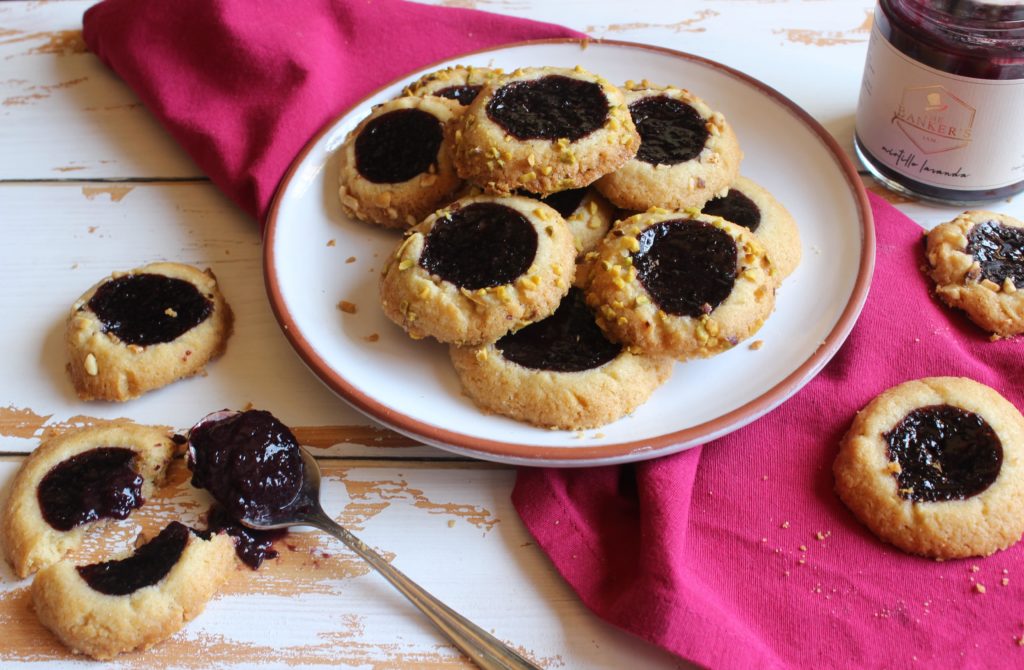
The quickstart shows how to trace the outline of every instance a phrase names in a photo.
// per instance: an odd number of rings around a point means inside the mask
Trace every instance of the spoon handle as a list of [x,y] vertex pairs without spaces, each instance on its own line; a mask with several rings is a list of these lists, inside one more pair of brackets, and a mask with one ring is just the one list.
[[462,651],[484,670],[541,670],[496,638],[456,612],[430,594],[403,573],[394,567],[349,531],[335,522],[320,510],[318,514],[310,514],[303,521],[332,535],[365,560],[395,587],[422,612]]

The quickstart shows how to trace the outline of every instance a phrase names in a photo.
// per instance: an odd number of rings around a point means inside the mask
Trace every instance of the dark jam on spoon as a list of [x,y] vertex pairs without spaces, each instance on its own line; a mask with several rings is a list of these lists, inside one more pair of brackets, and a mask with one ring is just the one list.
[[142,273],[124,275],[101,284],[87,305],[99,317],[105,331],[114,335],[124,343],[142,346],[170,342],[207,319],[213,311],[213,304],[192,282],[156,274]]
[[131,594],[142,588],[156,584],[167,575],[180,558],[187,544],[191,530],[186,526],[176,521],[171,523],[154,538],[140,547],[129,558],[76,567],[76,570],[92,589],[104,594],[118,596]]
[[534,227],[522,214],[511,208],[500,204],[481,202],[464,206],[437,220],[427,237],[419,263],[426,270],[457,286],[472,290],[508,284],[524,273],[532,264],[537,251],[538,239]]
[[214,418],[201,422],[190,431],[188,457],[193,486],[206,489],[225,509],[232,518],[257,521],[289,505],[297,496],[303,483],[304,467],[298,442],[290,430],[270,413],[262,409],[235,413],[224,413],[223,418]]
[[640,248],[633,255],[633,264],[636,268],[638,280],[642,283],[656,304],[667,313],[679,316],[697,317],[709,313],[729,296],[734,286],[738,268],[738,255],[735,241],[725,232],[708,223],[686,219],[677,219],[656,224],[645,230],[638,237]]
[[516,139],[523,140],[541,139],[552,140],[563,138],[573,141],[580,139],[601,127],[606,121],[609,110],[608,100],[601,86],[596,83],[559,75],[550,75],[536,79],[509,83],[496,90],[486,108],[488,117]]
[[209,511],[207,521],[207,533],[214,534],[223,531],[232,537],[237,555],[240,560],[254,570],[259,568],[264,560],[271,560],[278,557],[278,553],[273,547],[273,543],[287,535],[287,529],[267,530],[257,530],[246,527],[230,516],[222,506],[214,504]]
[[43,518],[56,530],[67,531],[79,525],[104,518],[124,519],[143,503],[142,493],[143,477],[135,468],[136,451],[120,447],[99,447],[69,458],[54,466],[41,480],[37,490],[37,496]]
[[949,405],[933,405],[916,409],[907,414],[891,431],[883,434],[888,445],[889,459],[901,467],[896,475],[900,497],[917,502],[945,501],[965,499],[981,493],[995,481],[1001,469],[1003,454],[1001,441],[989,424],[980,415]]

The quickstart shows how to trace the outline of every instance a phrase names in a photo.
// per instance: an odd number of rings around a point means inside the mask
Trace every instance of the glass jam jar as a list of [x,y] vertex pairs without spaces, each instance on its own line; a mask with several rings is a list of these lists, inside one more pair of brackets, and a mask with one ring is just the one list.
[[865,168],[889,188],[922,198],[954,204],[974,204],[1024,191],[1024,0],[881,0],[876,7],[856,117],[855,149]]

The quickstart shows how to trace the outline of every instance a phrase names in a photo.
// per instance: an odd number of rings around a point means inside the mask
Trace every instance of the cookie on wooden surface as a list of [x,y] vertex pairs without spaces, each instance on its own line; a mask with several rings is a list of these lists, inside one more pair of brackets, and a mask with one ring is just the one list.
[[204,539],[179,522],[171,522],[162,532],[125,558],[77,567],[71,561],[63,560],[40,571],[32,585],[33,605],[39,620],[73,651],[100,660],[108,660],[123,652],[146,649],[169,637],[200,613],[233,570],[235,553],[231,539],[224,533]]
[[461,117],[449,126],[455,162],[459,175],[492,193],[509,194],[521,188],[542,195],[587,186],[602,176],[619,168],[636,153],[640,140],[625,104],[622,91],[601,77],[579,68],[571,69],[544,67],[520,69],[489,82]]
[[626,347],[608,340],[596,324],[594,314],[585,304],[582,291],[574,286],[551,316],[529,325],[490,344],[468,347],[450,347],[450,356],[467,395],[482,409],[544,427],[577,430],[597,427],[619,419],[645,402],[653,391],[670,377],[674,362],[672,358],[638,355],[630,352]]
[[162,262],[111,275],[92,287],[74,303],[66,323],[65,341],[70,376],[78,396],[84,400],[125,401],[182,378],[202,373],[207,362],[223,353],[232,330],[233,316],[213,273],[180,263]]
[[10,495],[3,508],[0,526],[6,558],[20,578],[58,561],[80,543],[86,529],[113,518],[124,519],[144,502],[164,479],[177,446],[164,429],[122,422],[72,431],[42,443],[25,459],[15,477]]
[[726,220],[694,212],[672,212],[656,209],[619,221],[596,250],[587,256],[587,303],[597,312],[599,325],[614,339],[647,354],[672,356],[680,360],[709,357],[732,347],[758,330],[775,306],[775,289],[770,263],[762,246],[748,230]]
[[841,442],[834,466],[836,492],[844,503],[878,537],[907,552],[935,558],[957,558],[987,555],[1016,543],[1024,531],[1024,420],[1019,411],[996,391],[971,379],[955,377],[933,377],[906,382],[884,391],[859,412]]
[[771,262],[776,283],[780,283],[794,271],[799,264],[802,256],[802,247],[798,228],[796,222],[786,208],[765,189],[746,177],[738,176],[725,195],[714,198],[705,204],[701,211],[706,214],[719,216],[751,231],[764,247]]
[[1024,222],[1009,216],[989,211],[975,210],[965,212],[952,221],[937,226],[927,234],[926,250],[931,276],[936,285],[936,293],[943,302],[952,307],[962,309],[973,322],[998,338],[1024,334]]
[[449,146],[444,140],[444,128],[462,109],[457,101],[433,96],[405,96],[379,105],[349,134],[339,152],[339,196],[343,212],[356,219],[392,228],[404,229],[416,224],[450,197],[463,184],[453,168]]
[[522,197],[473,196],[461,199],[428,217],[423,223],[413,228],[384,265],[380,286],[382,306],[386,315],[416,339],[429,336],[443,342],[467,345],[493,342],[508,332],[553,313],[573,281],[575,252],[571,231],[557,211],[533,199]]
[[616,206],[627,210],[644,211],[653,206],[673,210],[699,208],[710,199],[725,192],[738,175],[743,154],[735,133],[722,114],[713,110],[701,99],[688,91],[672,87],[657,87],[647,82],[633,85],[627,84],[625,96],[631,116],[641,137],[639,149],[634,157],[617,170],[601,178],[597,183],[598,189]]

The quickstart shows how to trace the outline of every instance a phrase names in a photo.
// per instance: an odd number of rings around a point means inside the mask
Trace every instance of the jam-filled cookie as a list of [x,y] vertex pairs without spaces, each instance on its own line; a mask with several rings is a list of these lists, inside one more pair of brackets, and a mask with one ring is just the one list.
[[641,143],[635,157],[617,170],[598,181],[597,186],[605,196],[620,208],[642,212],[653,207],[675,210],[701,207],[705,202],[725,191],[738,175],[742,154],[736,135],[722,114],[713,110],[702,100],[688,91],[672,87],[658,88],[644,81],[641,85],[628,86],[625,94],[631,116],[640,134]]
[[565,220],[572,232],[577,253],[580,258],[586,253],[593,250],[610,229],[618,211],[593,187],[558,191],[547,196],[541,196],[520,190],[519,195],[537,198],[557,211]]
[[165,529],[126,558],[77,567],[70,560],[63,560],[41,571],[32,584],[33,605],[39,620],[73,651],[101,660],[108,660],[123,652],[146,649],[169,637],[200,613],[234,568],[234,550],[230,538],[224,534],[203,538],[179,522],[171,522]]
[[771,262],[776,281],[780,283],[793,272],[800,263],[802,250],[799,232],[796,222],[786,209],[771,193],[748,178],[740,176],[731,185],[726,194],[712,199],[703,206],[702,212],[714,216],[719,216],[750,230],[765,248]]
[[15,477],[10,496],[3,509],[0,530],[7,559],[19,577],[23,577],[57,561],[80,544],[85,530],[105,520],[126,518],[145,501],[163,480],[177,446],[163,429],[124,422],[72,431],[46,441],[37,447],[24,462]]
[[949,306],[963,310],[974,323],[998,337],[1010,337],[1024,333],[1024,222],[999,213],[978,210],[965,212],[952,221],[935,227],[927,236],[927,258],[939,298]]
[[905,382],[878,395],[857,415],[842,441],[834,466],[836,492],[844,503],[878,537],[907,552],[937,558],[956,558],[987,555],[1016,543],[1024,530],[1024,420],[1018,410],[995,390],[967,378],[935,377]]
[[467,395],[482,409],[544,427],[577,430],[596,427],[615,421],[645,402],[652,392],[670,377],[674,361],[670,358],[636,355],[621,345],[610,341],[597,326],[593,312],[586,306],[581,289],[572,288],[553,315],[503,337],[494,343],[472,347],[450,347],[451,357]]
[[443,342],[465,345],[492,342],[508,332],[553,313],[573,281],[575,252],[571,231],[556,210],[533,199],[517,196],[474,196],[458,200],[412,229],[387,261],[382,273],[380,288],[384,313],[416,339],[429,336]]
[[406,96],[379,105],[349,134],[340,150],[339,195],[343,211],[351,217],[388,227],[404,229],[416,224],[451,196],[462,183],[454,169],[448,144],[444,140],[444,128],[462,109],[457,101],[433,96]]
[[453,100],[464,106],[468,106],[476,97],[485,84],[497,77],[503,72],[499,69],[481,67],[457,65],[447,68],[428,73],[405,88],[402,94],[413,96],[425,96],[429,95],[441,97]]
[[587,303],[597,311],[599,325],[614,339],[645,353],[672,356],[680,360],[710,356],[730,348],[757,331],[774,308],[774,285],[769,261],[763,247],[749,231],[724,219],[697,213],[654,209],[619,222],[590,257]]
[[202,373],[206,363],[223,353],[232,330],[233,315],[218,286],[216,278],[210,270],[202,271],[189,265],[165,262],[152,264],[126,272],[117,272],[92,287],[74,303],[67,320],[65,338],[70,376],[78,396],[84,400],[124,401],[182,378]]
[[580,68],[568,69],[546,67],[521,69],[488,83],[461,117],[449,126],[457,170],[462,177],[479,185],[490,193],[509,194],[520,188],[543,195],[589,185],[603,175],[616,170],[635,154],[640,140],[626,107],[622,92],[604,79]]

